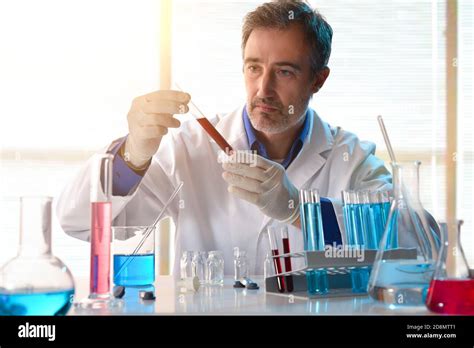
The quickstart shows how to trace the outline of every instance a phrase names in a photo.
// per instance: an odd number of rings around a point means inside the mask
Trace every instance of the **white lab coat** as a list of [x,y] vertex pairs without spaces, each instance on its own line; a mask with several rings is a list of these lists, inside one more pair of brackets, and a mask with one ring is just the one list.
[[[268,251],[268,242],[263,232],[272,221],[259,211],[257,207],[228,193],[226,183],[221,176],[223,171],[218,159],[219,149],[193,118],[183,122],[179,130],[173,130],[165,137],[148,170],[137,189],[126,197],[116,196],[112,198],[114,225],[144,225],[151,224],[179,182],[184,181],[179,197],[167,211],[176,224],[174,275],[179,274],[179,258],[184,250],[221,250],[224,254],[226,274],[233,274],[233,246],[247,251],[250,261],[251,273],[262,274],[264,256]],[[340,198],[342,189],[391,189],[391,178],[382,161],[374,156],[375,144],[361,141],[353,134],[338,128],[332,128],[317,115],[315,111],[310,110],[310,130],[302,148],[287,170],[288,177],[297,188],[318,188],[322,197]],[[89,161],[73,181],[63,191],[57,205],[57,213],[60,224],[67,234],[83,240],[89,240],[90,231],[89,182]],[[243,106],[223,117],[217,116],[211,121],[235,150],[248,150],[249,146],[242,118]],[[302,232],[290,225],[289,229],[292,251],[303,250]],[[343,227],[341,213],[337,208],[339,223]]]

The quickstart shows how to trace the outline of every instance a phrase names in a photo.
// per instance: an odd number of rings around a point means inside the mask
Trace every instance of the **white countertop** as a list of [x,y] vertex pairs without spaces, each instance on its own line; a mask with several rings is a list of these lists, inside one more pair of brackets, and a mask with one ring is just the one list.
[[[391,309],[374,301],[367,295],[362,296],[310,299],[305,299],[285,294],[265,293],[263,278],[254,278],[261,288],[257,290],[237,289],[232,288],[233,279],[226,278],[223,286],[201,286],[197,292],[182,292],[180,287],[176,285],[174,278],[170,276],[161,276],[156,278],[155,287],[156,300],[152,301],[143,301],[139,299],[138,290],[127,288],[121,307],[108,310],[101,309],[87,310],[72,307],[67,315],[433,315],[425,308],[403,308]],[[89,279],[76,279],[76,290],[75,301],[83,299],[88,296]]]

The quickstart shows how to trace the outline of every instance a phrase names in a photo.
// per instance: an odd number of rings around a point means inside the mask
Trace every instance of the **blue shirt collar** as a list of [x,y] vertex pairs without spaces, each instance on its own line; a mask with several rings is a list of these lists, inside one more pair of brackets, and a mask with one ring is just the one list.
[[[286,168],[288,167],[293,160],[298,154],[301,149],[310,129],[310,124],[309,109],[306,113],[305,118],[304,125],[300,133],[293,143],[289,153],[281,164]],[[243,121],[249,145],[251,150],[256,150],[258,154],[267,159],[270,159],[264,145],[257,140],[254,129],[251,123],[245,106],[243,110]]]

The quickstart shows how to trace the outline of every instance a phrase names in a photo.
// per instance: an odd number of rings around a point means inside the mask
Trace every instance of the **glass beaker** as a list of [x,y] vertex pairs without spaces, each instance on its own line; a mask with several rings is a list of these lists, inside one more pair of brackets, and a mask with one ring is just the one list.
[[419,199],[418,172],[420,161],[404,165],[392,162],[394,182],[394,198],[391,204],[389,216],[381,242],[375,259],[368,286],[369,293],[371,297],[392,307],[401,306],[417,306],[424,305],[429,283],[434,272],[437,249],[434,237],[426,218],[426,213]]
[[208,255],[207,261],[207,283],[210,285],[222,285],[224,281],[224,259],[222,251],[210,251]]
[[[301,223],[303,234],[305,251],[324,251],[325,243],[322,220],[320,198],[318,189],[300,190],[300,209]],[[328,282],[327,271],[323,269],[319,270],[313,270],[306,271],[307,286],[309,295],[322,294],[326,294],[328,291]]]
[[474,279],[470,278],[469,267],[462,248],[460,236],[462,221],[450,221],[440,224],[442,243],[435,272],[429,288],[426,303],[427,306],[431,311],[444,314],[467,315],[474,315]]
[[[114,240],[112,245],[113,253],[113,264],[114,284],[124,286],[137,286],[150,285],[154,284],[155,278],[155,226],[112,226]],[[138,245],[141,243],[143,238],[145,238],[140,248],[133,254]]]
[[73,278],[69,270],[63,262],[52,254],[51,245],[51,215],[52,197],[21,197],[20,202],[20,241],[18,255],[7,262],[0,270],[0,315],[65,315],[73,302],[74,290]]

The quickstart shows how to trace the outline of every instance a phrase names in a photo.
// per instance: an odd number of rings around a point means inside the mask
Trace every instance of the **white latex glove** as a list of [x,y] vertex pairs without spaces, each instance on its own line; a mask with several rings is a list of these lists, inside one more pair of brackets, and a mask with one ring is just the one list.
[[[299,198],[298,189],[291,183],[286,174],[284,167],[277,163],[266,159],[258,155],[244,156],[237,156],[234,154],[227,159],[222,165],[224,172],[222,175],[225,181],[229,184],[228,191],[238,197],[258,206],[261,211],[269,217],[288,223],[293,223],[299,216]],[[238,157],[251,157],[245,158],[245,162],[241,160],[237,162]]]
[[135,167],[140,167],[146,164],[156,152],[158,150],[162,137],[168,132],[168,128],[176,128],[180,126],[179,120],[175,119],[172,115],[185,113],[189,110],[187,105],[190,99],[190,95],[184,92],[169,90],[160,90],[134,99],[127,118],[129,131],[125,146],[125,160],[130,162]]

